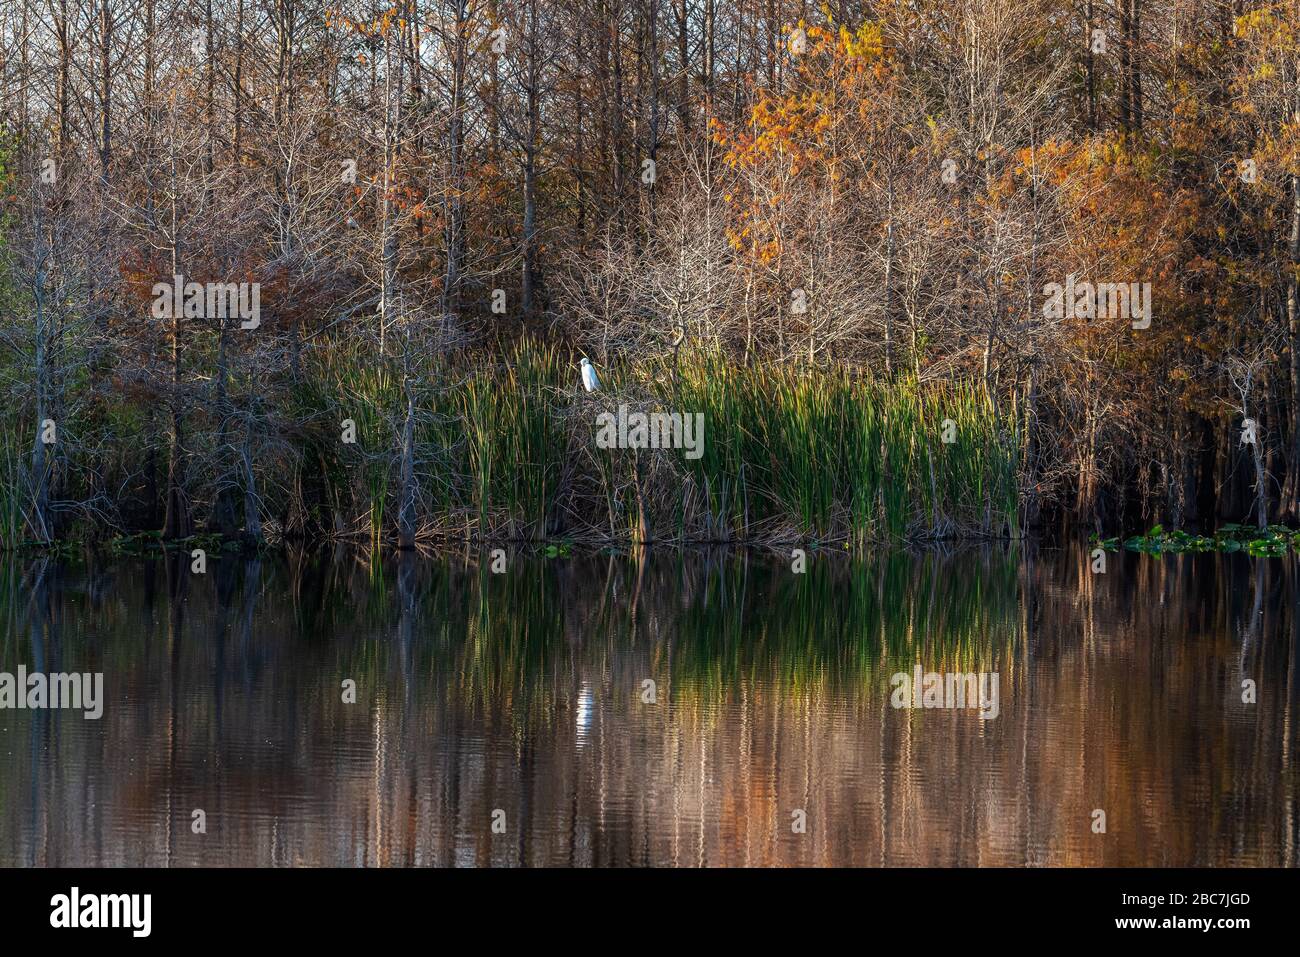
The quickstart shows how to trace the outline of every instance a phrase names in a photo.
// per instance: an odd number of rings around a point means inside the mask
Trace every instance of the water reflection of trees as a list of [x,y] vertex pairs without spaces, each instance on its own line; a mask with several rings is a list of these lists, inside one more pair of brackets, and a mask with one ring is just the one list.
[[[477,556],[373,563],[352,553],[214,562],[201,580],[182,561],[5,567],[0,603],[7,625],[0,664],[105,671],[108,708],[99,725],[62,715],[5,714],[0,770],[0,861],[5,863],[498,864],[1126,864],[1295,863],[1296,573],[1290,560],[1254,561],[1240,556],[1112,557],[1108,575],[1092,576],[1084,553],[992,550],[950,557],[891,555],[860,563],[822,555],[799,576],[779,557],[669,553],[548,560],[512,555],[509,573],[495,576]],[[998,670],[1002,716],[896,711],[888,706],[888,676],[917,662],[932,670]],[[209,834],[190,834],[190,810],[207,811]],[[357,680],[359,706],[341,703],[342,679]],[[1090,812],[1106,809],[1109,834],[1092,835]],[[492,809],[506,810],[508,834],[490,833]],[[1258,703],[1241,703],[1242,678],[1258,682]],[[808,834],[790,832],[793,809],[808,812]],[[656,681],[657,705],[641,702],[644,680]]]

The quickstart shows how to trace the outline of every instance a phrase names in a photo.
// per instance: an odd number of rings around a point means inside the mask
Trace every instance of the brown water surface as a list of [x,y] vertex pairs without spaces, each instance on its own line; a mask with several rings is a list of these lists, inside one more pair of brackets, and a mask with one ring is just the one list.
[[[1300,701],[1300,571],[1291,558],[1110,556],[1106,575],[1091,574],[1085,549],[1023,548],[942,556],[898,553],[859,560],[813,552],[805,575],[780,556],[735,553],[549,558],[513,553],[505,574],[492,574],[485,555],[370,561],[345,553],[210,559],[206,575],[192,575],[188,560],[0,561],[0,671],[103,672],[104,715],[95,722],[72,710],[0,710],[0,865],[1295,865],[1300,828],[1296,740]],[[982,721],[978,710],[893,708],[891,675],[924,670],[998,675],[998,716]],[[192,833],[193,810],[205,811],[207,833]],[[343,681],[356,681],[356,704],[344,703]],[[1105,811],[1106,833],[1094,833],[1094,810]],[[1255,702],[1243,701],[1243,680],[1255,682]]]

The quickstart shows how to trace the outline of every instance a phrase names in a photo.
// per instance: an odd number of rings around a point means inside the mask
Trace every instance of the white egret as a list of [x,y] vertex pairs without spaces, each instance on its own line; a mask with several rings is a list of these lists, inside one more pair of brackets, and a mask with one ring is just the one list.
[[596,391],[601,387],[594,368],[586,357],[581,358],[581,377],[582,383],[588,393]]

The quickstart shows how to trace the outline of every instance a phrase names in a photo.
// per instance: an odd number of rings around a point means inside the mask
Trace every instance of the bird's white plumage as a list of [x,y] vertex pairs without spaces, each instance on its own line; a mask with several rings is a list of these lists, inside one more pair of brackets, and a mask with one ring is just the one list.
[[595,369],[591,364],[588,359],[584,357],[581,361],[581,375],[582,383],[587,392],[593,392],[599,389],[600,385]]

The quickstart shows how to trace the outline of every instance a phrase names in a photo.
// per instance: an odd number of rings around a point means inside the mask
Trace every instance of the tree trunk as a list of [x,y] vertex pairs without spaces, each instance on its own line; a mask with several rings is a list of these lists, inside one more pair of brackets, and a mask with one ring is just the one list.
[[677,17],[677,49],[679,70],[677,95],[679,119],[683,135],[689,134],[691,127],[689,88],[689,10],[686,0],[679,0],[674,10]]
[[46,345],[47,331],[47,320],[45,308],[45,277],[41,251],[34,271],[33,300],[35,319],[35,374],[36,426],[32,455],[31,490],[33,502],[31,530],[39,541],[50,541],[49,514],[50,463],[43,434],[43,424],[47,418],[49,383]]
[[[184,320],[180,310],[174,310],[170,328],[171,387],[169,400],[171,413],[165,514],[162,535],[165,540],[188,538],[192,531],[188,502],[184,491],[185,473],[184,426],[181,389],[183,372],[182,365],[181,329]],[[173,144],[171,179],[171,270],[173,278],[180,273],[180,258],[178,232],[178,207],[175,148]]]
[[1255,490],[1257,517],[1257,525],[1261,532],[1268,528],[1268,499],[1267,470],[1265,465],[1263,449],[1263,424],[1262,417],[1257,417],[1255,441],[1251,443],[1252,456],[1255,473]]
[[886,258],[882,288],[882,308],[884,328],[884,363],[886,377],[891,376],[893,363],[892,358],[893,333],[892,322],[892,281],[895,246],[894,217],[893,213],[894,199],[893,173],[891,168],[887,190]]
[[442,307],[444,315],[459,313],[460,304],[459,295],[464,236],[464,93],[467,53],[468,7],[457,3],[451,69],[451,99],[448,132],[448,180],[445,194],[446,246],[446,267],[442,296]]
[[529,7],[529,52],[527,88],[527,130],[524,151],[524,182],[523,255],[521,283],[521,308],[525,317],[531,317],[537,307],[537,289],[539,273],[537,241],[537,164],[540,147],[540,42],[538,16],[538,0],[531,0]]
[[[1290,430],[1285,483],[1281,494],[1280,511],[1284,518],[1300,517],[1300,291],[1297,280],[1297,271],[1300,267],[1300,176],[1291,175],[1291,203],[1286,276],[1286,308],[1288,332],[1288,376],[1290,411]],[[1295,81],[1296,93],[1295,119],[1300,123],[1300,65],[1297,65]]]
[[110,181],[110,169],[112,154],[112,135],[111,102],[112,81],[111,51],[114,22],[108,1],[100,0],[100,94],[101,106],[100,129],[100,148],[101,180],[106,186]]
[[415,487],[413,470],[415,414],[414,399],[411,380],[408,376],[405,383],[406,401],[406,412],[402,435],[398,517],[399,549],[408,550],[414,548],[416,535],[415,520]]

